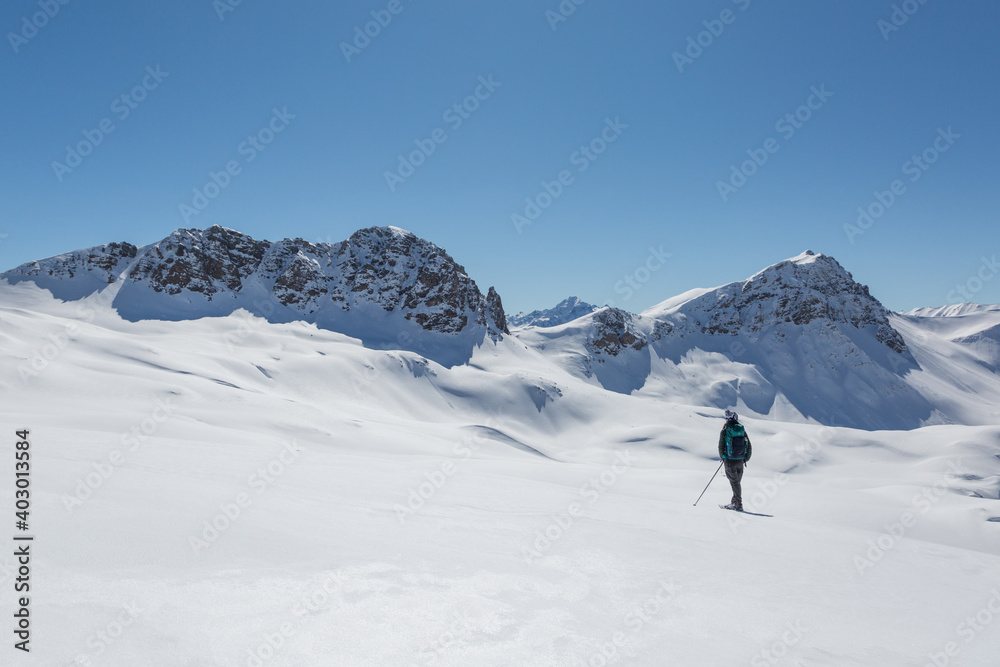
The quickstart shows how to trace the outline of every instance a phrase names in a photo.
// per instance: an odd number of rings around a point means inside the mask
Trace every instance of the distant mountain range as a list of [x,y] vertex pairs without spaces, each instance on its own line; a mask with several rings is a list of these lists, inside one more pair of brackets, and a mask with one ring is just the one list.
[[551,309],[506,317],[500,296],[492,286],[484,293],[447,251],[402,229],[387,226],[360,230],[336,245],[299,240],[261,241],[217,225],[208,229],[180,229],[158,242],[140,247],[120,241],[27,263],[0,275],[8,284],[34,283],[60,300],[75,301],[99,294],[124,320],[181,320],[227,316],[241,309],[273,323],[302,321],[356,338],[370,348],[409,350],[448,367],[468,363],[480,349],[507,349],[535,376],[567,373],[609,391],[647,396],[671,402],[736,409],[757,416],[877,429],[896,429],[948,422],[976,423],[983,402],[1000,403],[1000,307],[969,305],[891,313],[831,257],[809,251],[777,263],[744,280],[715,288],[691,290],[640,313],[596,307],[572,296]]
[[923,307],[914,309],[903,314],[911,316],[924,317],[961,317],[980,314],[981,313],[1000,312],[1000,305],[988,305],[973,303],[963,303],[938,307]]
[[536,310],[526,314],[522,312],[515,315],[507,315],[508,324],[515,327],[535,326],[540,327],[550,327],[564,324],[595,311],[599,307],[587,303],[574,296],[571,296],[550,309]]

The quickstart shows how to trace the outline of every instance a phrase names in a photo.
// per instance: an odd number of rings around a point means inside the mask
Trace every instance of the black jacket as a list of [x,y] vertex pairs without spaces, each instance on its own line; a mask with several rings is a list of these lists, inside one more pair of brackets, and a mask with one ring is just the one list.
[[[719,455],[720,459],[724,459],[726,440],[726,428],[739,422],[735,421],[727,421],[720,433],[719,442]],[[747,462],[750,460],[752,452],[752,447],[748,433],[746,436],[746,455],[742,461]]]

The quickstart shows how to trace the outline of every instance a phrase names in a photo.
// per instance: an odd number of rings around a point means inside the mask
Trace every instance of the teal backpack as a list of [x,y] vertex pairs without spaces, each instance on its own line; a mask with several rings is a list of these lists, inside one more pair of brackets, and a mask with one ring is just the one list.
[[742,460],[746,457],[747,447],[747,442],[745,430],[743,425],[737,422],[731,426],[726,426],[726,441],[725,458],[729,460]]

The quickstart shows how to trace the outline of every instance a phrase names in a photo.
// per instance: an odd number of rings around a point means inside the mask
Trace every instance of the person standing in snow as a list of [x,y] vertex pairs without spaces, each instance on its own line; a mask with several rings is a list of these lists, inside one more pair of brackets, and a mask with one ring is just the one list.
[[726,421],[719,438],[719,455],[725,465],[725,471],[733,491],[733,496],[729,505],[723,507],[743,512],[741,482],[745,466],[751,457],[752,449],[749,437],[746,434],[744,426],[738,422],[738,414],[727,409],[725,415]]

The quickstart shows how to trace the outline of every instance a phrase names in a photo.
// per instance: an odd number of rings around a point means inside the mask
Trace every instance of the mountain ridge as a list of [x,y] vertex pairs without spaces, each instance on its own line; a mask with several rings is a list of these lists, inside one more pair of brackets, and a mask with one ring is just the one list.
[[551,308],[534,310],[529,313],[520,312],[514,315],[507,315],[507,321],[514,327],[536,326],[549,327],[567,323],[584,315],[594,312],[599,307],[583,301],[575,296],[570,296]]
[[[873,429],[907,429],[934,423],[978,423],[966,399],[954,400],[955,392],[994,396],[1000,359],[996,317],[988,307],[964,309],[972,314],[952,317],[891,313],[833,257],[808,251],[766,267],[748,278],[714,288],[695,288],[636,314],[609,306],[597,308],[572,296],[548,311],[538,311],[539,324],[517,326],[511,334],[499,293],[492,287],[484,294],[464,269],[443,248],[395,226],[360,229],[341,243],[313,243],[297,238],[262,242],[229,228],[214,226],[203,230],[182,228],[153,244],[109,243],[26,263],[0,275],[7,283],[32,282],[66,302],[99,292],[123,320],[181,320],[226,316],[242,310],[276,324],[301,321],[354,338],[372,349],[412,351],[446,367],[468,364],[480,348],[503,346],[518,359],[518,373],[540,374],[539,386],[549,386],[544,378],[555,368],[608,391],[695,405],[737,409],[752,416]],[[949,350],[945,356],[927,348],[928,335]],[[964,364],[961,373],[952,372],[948,355]]]
[[260,241],[230,228],[214,226],[204,229],[177,229],[162,240],[141,247],[126,243],[109,243],[30,262],[0,274],[11,284],[30,280],[62,300],[76,300],[111,287],[115,294],[111,305],[125,320],[160,319],[174,320],[227,315],[241,308],[277,322],[299,319],[355,336],[377,347],[396,346],[417,351],[447,363],[464,363],[472,346],[488,339],[496,340],[509,333],[500,297],[492,287],[484,294],[446,250],[397,227],[372,227],[356,231],[347,240],[334,244],[309,242],[297,237],[276,242]]
[[722,408],[736,408],[749,414],[766,415],[780,411],[823,423],[870,428],[913,428],[935,419],[935,407],[905,379],[919,368],[904,338],[892,325],[889,311],[831,257],[809,251],[774,264],[748,278],[714,288],[691,290],[637,314],[605,307],[555,330],[520,330],[517,337],[567,370],[615,392],[644,395]]

